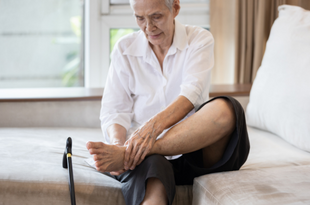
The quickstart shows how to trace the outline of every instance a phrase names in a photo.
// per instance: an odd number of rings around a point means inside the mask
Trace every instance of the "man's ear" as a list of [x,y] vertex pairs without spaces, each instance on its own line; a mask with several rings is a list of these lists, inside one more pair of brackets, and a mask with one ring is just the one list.
[[172,10],[173,8],[173,12],[174,18],[178,15],[181,7],[180,6],[180,0],[174,0]]

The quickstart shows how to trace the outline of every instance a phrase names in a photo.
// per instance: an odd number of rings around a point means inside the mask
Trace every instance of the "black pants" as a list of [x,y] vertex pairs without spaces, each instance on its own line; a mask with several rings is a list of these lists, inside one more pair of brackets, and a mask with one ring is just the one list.
[[236,119],[235,129],[231,135],[229,141],[222,158],[214,165],[210,168],[203,168],[203,155],[201,149],[181,156],[180,158],[173,160],[168,160],[164,157],[160,155],[154,155],[146,157],[144,161],[133,170],[129,170],[121,175],[118,176],[109,175],[122,183],[122,191],[127,205],[138,205],[143,201],[145,194],[147,179],[152,177],[157,178],[162,182],[166,190],[169,202],[170,205],[172,204],[175,193],[175,185],[189,185],[193,184],[193,179],[199,176],[211,173],[236,170],[240,169],[247,159],[250,147],[247,130],[243,108],[238,101],[231,97],[227,96],[219,96],[208,101],[201,105],[197,111],[197,112],[206,104],[218,98],[224,98],[230,101],[234,108]]

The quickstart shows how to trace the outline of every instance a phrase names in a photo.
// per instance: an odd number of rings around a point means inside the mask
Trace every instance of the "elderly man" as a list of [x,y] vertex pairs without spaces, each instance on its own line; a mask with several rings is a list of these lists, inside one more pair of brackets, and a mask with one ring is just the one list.
[[101,119],[101,126],[106,142],[88,142],[86,146],[89,151],[94,157],[98,171],[104,172],[123,183],[122,190],[126,204],[172,204],[175,192],[175,185],[181,185],[192,184],[195,177],[209,173],[233,170],[238,170],[246,160],[249,152],[249,144],[243,110],[239,103],[231,97],[221,96],[205,102],[209,97],[210,72],[213,66],[213,36],[206,30],[198,27],[181,25],[175,18],[178,14],[180,9],[179,0],[133,0],[131,3],[137,23],[142,30],[126,36],[119,41],[112,53],[110,71],[102,100]]

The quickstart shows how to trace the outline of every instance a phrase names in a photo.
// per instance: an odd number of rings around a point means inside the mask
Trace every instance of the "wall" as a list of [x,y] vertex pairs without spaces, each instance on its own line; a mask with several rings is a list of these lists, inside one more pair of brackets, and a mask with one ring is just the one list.
[[100,128],[100,120],[99,120],[101,101],[99,100],[87,100],[83,101],[63,101],[29,102],[0,102],[0,127],[83,127]]
[[215,63],[214,68],[212,72],[212,84],[234,84],[234,77],[235,55],[235,15],[235,0],[210,0],[210,30],[214,37],[215,43],[214,53],[215,59]]

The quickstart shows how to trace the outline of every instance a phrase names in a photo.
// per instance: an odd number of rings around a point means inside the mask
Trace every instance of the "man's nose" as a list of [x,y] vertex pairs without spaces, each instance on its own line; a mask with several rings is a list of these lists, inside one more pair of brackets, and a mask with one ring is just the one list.
[[151,32],[155,29],[154,28],[156,29],[152,21],[147,21],[146,30],[150,32]]

